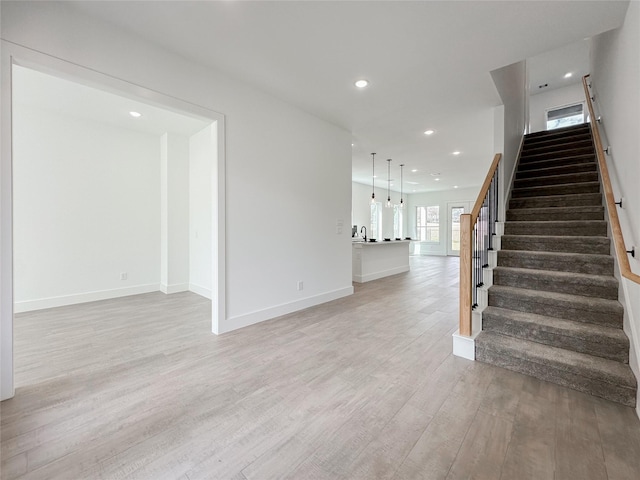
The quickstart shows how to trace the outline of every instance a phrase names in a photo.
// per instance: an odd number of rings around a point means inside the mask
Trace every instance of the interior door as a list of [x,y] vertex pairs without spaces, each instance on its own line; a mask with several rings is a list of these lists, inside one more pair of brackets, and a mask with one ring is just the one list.
[[448,218],[447,255],[453,256],[459,256],[460,252],[460,218],[461,214],[470,212],[470,202],[457,202],[448,204]]

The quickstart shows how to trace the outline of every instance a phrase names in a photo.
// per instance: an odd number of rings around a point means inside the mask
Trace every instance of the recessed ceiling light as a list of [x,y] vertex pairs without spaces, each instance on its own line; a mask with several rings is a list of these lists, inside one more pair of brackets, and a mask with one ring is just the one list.
[[437,181],[440,181],[440,178],[436,178],[433,180]]
[[373,178],[377,178],[377,175],[373,175]]
[[453,189],[454,188],[455,189],[459,188],[458,185],[454,185]]
[[572,77],[572,73],[570,72],[569,72],[565,74],[564,77],[564,78],[568,78]]
[[355,86],[359,88],[363,88],[367,87],[369,83],[367,80],[362,79],[355,82]]
[[460,155],[461,152],[459,151],[455,151],[451,153],[454,155]]
[[412,169],[411,171],[414,173],[418,171],[417,169]]
[[426,135],[432,135],[435,131],[431,129],[427,130],[423,133]]
[[353,143],[351,144],[352,148],[355,144]]
[[141,113],[134,111],[130,111],[129,113],[131,117],[138,118],[142,116],[142,114]]

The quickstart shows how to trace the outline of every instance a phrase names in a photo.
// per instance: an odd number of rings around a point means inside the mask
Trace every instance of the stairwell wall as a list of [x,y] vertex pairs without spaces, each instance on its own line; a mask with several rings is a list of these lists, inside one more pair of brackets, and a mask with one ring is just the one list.
[[[629,5],[623,26],[617,29],[593,37],[591,53],[591,79],[596,98],[596,102],[603,120],[601,126],[612,149],[612,155],[607,159],[609,168],[616,197],[624,196],[623,209],[618,211],[625,236],[625,242],[628,248],[635,244],[637,251],[640,243],[640,192],[637,187],[640,183],[640,140],[638,136],[640,129],[639,111],[640,103],[640,29],[640,2],[631,1]],[[630,363],[637,378],[640,378],[640,285],[621,277],[621,294],[625,303],[625,330],[631,341]],[[640,255],[636,254],[636,258],[629,257],[631,268],[634,273],[640,274]]]
[[499,218],[504,218],[505,212],[505,206],[508,199],[520,147],[524,135],[528,129],[529,105],[527,70],[526,61],[521,61],[490,72],[504,106],[504,119],[503,156],[499,173],[501,180],[499,206]]

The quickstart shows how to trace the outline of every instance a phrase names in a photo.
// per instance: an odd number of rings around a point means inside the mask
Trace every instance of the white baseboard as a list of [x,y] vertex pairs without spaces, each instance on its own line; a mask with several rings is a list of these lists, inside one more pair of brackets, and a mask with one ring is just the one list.
[[470,336],[461,336],[458,329],[452,336],[453,342],[453,355],[470,360],[475,361],[475,339],[480,332],[479,331],[475,332]]
[[[622,299],[625,313],[624,324],[624,331],[629,339],[630,344],[629,361],[629,365],[637,379],[640,379],[640,333],[637,327],[637,323],[639,319],[636,319],[636,314],[640,314],[640,311],[634,311],[631,299],[638,296],[628,290],[631,288],[638,288],[631,281],[624,278],[618,278],[619,282],[619,287],[622,291]],[[640,419],[640,381],[637,391],[636,413]]]
[[14,307],[14,313],[19,313],[57,307],[77,304],[141,294],[159,291],[159,284],[147,284],[115,289],[89,292],[55,297],[51,297],[40,299],[15,302]]
[[188,283],[188,291],[190,291],[211,300],[212,298],[212,293],[211,289],[197,285],[197,284],[190,283],[189,285]]
[[187,283],[183,283],[181,284],[171,284],[173,285],[160,284],[160,291],[166,294],[181,293],[179,292],[189,291],[189,284]]
[[406,272],[410,270],[409,264],[405,266],[401,266],[364,275],[353,275],[352,281],[359,283],[362,283],[378,279],[397,274]]
[[283,304],[257,311],[229,318],[220,322],[219,334],[228,332],[254,324],[284,315],[307,308],[334,300],[347,296],[352,295],[354,291],[353,286],[347,287]]

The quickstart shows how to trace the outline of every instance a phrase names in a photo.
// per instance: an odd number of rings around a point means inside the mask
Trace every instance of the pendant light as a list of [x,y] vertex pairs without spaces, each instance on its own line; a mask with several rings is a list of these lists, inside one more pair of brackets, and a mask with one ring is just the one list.
[[391,183],[390,176],[390,166],[392,159],[387,159],[388,165],[388,195],[386,205],[387,208],[391,208],[393,206],[391,201],[390,194],[390,181]]
[[375,157],[376,153],[371,153],[372,157],[372,187],[371,204],[375,204]]
[[399,207],[402,208],[404,207],[403,196],[403,170],[404,164],[400,164],[401,174],[401,191],[400,202]]

